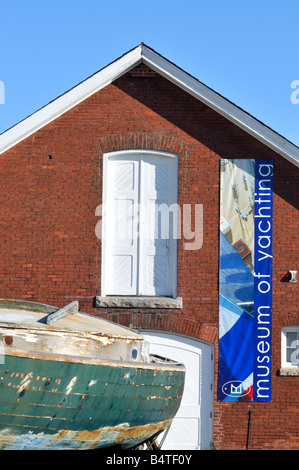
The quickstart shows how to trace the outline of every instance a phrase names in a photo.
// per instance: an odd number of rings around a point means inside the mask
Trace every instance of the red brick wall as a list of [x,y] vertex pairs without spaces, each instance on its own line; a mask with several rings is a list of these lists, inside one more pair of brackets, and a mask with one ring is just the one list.
[[[33,300],[61,307],[75,299],[79,300],[81,310],[136,328],[164,330],[185,334],[215,344],[215,391],[217,387],[218,287],[219,177],[219,158],[273,158],[275,162],[274,188],[273,335],[273,401],[265,404],[231,403],[218,403],[215,395],[214,437],[216,449],[246,449],[249,410],[253,411],[250,446],[254,449],[288,449],[299,445],[298,416],[298,377],[279,377],[281,326],[299,323],[298,306],[298,285],[281,281],[289,269],[298,269],[298,169],[220,116],[144,66],[140,66],[89,98],[0,156],[1,185],[0,200],[1,241],[0,271],[1,275],[0,297]],[[178,295],[183,297],[183,310],[94,309],[93,298],[100,294],[101,264],[101,242],[95,235],[96,218],[95,209],[101,203],[102,185],[102,157],[104,152],[135,148],[154,149],[176,153],[179,157],[179,203],[204,204],[203,247],[197,251],[183,251],[183,239],[178,242]]]

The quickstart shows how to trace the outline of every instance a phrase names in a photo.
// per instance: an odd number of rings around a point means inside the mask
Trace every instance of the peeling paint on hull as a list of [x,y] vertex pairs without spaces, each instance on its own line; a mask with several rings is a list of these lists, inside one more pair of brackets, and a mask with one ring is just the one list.
[[0,366],[0,449],[88,449],[106,447],[117,445],[127,448],[135,446],[167,428],[178,410],[183,392],[184,370],[174,366],[148,364],[143,367],[126,364],[100,365],[26,358],[14,356],[5,356],[5,363]]
[[9,434],[9,430],[4,430],[0,434],[0,438],[2,442],[1,450],[65,450],[69,449],[74,450],[85,450],[99,448],[106,448],[110,446],[120,445],[124,449],[129,449],[147,440],[152,436],[160,433],[170,425],[172,420],[168,420],[154,424],[146,424],[138,426],[130,426],[126,423],[113,427],[107,427],[94,431],[61,431],[54,435],[50,435],[42,432],[37,434],[30,432],[23,436]]
[[56,309],[40,304],[30,305],[28,309],[17,301],[0,301],[0,339],[2,343],[0,350],[0,449],[84,449],[101,448],[118,445],[128,448],[138,445],[167,428],[178,410],[183,392],[185,371],[183,366],[169,361],[153,360],[145,357],[144,340],[139,333],[109,322],[95,319],[80,312],[49,325],[45,321],[45,313],[50,314]]
[[144,441],[168,427],[179,406],[183,390],[184,371],[174,366],[149,365],[138,367],[129,364],[99,365],[5,356],[5,363],[0,366],[0,449],[85,449],[105,447],[116,445],[128,448]]

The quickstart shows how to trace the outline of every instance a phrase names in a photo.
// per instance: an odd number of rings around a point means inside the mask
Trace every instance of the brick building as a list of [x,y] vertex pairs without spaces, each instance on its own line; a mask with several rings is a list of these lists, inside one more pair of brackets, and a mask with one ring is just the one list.
[[[0,215],[1,219],[0,297],[40,302],[61,307],[75,300],[79,300],[80,310],[145,332],[154,351],[172,355],[186,363],[188,376],[184,396],[184,406],[167,438],[169,448],[194,449],[299,449],[298,400],[298,363],[288,363],[289,340],[299,339],[298,283],[292,282],[290,272],[298,269],[298,182],[299,148],[146,46],[142,44],[2,134],[0,138],[1,168]],[[272,354],[272,397],[270,402],[220,402],[217,398],[218,363],[219,263],[219,211],[220,159],[273,159],[274,172],[273,191],[273,281]],[[131,204],[139,206],[143,198],[172,204],[181,209],[181,234],[169,240],[162,239],[151,247],[146,235],[155,221],[129,211]],[[120,227],[126,226],[128,231],[117,246],[110,230],[118,221]],[[118,219],[114,210],[116,200],[120,200]]]

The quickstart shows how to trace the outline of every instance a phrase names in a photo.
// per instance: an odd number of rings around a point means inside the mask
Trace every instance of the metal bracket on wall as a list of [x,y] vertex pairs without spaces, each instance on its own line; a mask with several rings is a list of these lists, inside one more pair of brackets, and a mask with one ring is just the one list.
[[294,283],[298,282],[297,281],[296,277],[297,271],[293,270],[289,270],[289,272],[291,275],[291,280],[290,278],[289,282]]

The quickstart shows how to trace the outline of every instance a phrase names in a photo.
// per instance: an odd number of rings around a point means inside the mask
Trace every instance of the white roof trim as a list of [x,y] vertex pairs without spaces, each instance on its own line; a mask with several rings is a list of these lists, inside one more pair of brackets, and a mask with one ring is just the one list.
[[115,80],[132,68],[142,62],[150,67],[161,75],[217,112],[282,156],[299,167],[299,148],[241,109],[194,78],[147,46],[141,44],[70,90],[5,132],[0,135],[0,154],[4,152],[35,132],[87,98]]
[[208,106],[216,111],[279,154],[283,156],[299,167],[299,148],[283,137],[278,134],[232,103],[194,78],[147,47],[144,47],[143,58],[143,62],[150,67],[181,88]]
[[93,75],[56,99],[23,120],[0,135],[0,155],[4,152],[46,125],[90,96],[106,86],[133,67],[141,62],[141,52],[140,48],[135,48],[117,60]]

